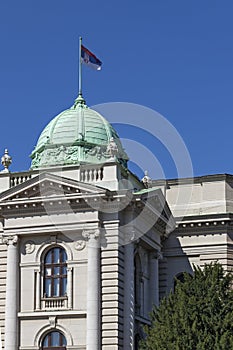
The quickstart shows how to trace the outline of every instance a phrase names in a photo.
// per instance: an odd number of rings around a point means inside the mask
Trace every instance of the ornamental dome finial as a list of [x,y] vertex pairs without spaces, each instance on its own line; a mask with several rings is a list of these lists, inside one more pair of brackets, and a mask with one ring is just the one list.
[[77,107],[87,107],[86,102],[83,97],[82,94],[83,93],[79,93],[78,97],[75,99],[74,108],[75,109]]

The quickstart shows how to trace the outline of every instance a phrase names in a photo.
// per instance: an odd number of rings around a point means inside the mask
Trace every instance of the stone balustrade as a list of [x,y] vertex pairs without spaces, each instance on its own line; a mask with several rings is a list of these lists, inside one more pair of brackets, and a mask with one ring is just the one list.
[[10,187],[13,187],[22,183],[30,179],[33,176],[30,173],[26,172],[25,173],[11,174],[10,175]]
[[67,309],[68,307],[68,303],[67,305],[68,299],[67,297],[60,297],[58,298],[42,298],[41,300],[41,304],[42,310],[46,310],[63,309]]
[[80,173],[80,178],[81,182],[93,182],[102,181],[103,179],[103,168],[98,168],[94,167],[96,168],[90,168],[82,169]]

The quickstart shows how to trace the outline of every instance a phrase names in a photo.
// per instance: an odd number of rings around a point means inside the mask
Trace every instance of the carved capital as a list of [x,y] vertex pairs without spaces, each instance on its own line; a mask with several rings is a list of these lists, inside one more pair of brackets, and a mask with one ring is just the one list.
[[82,236],[87,240],[96,239],[98,239],[100,235],[99,229],[94,229],[92,230],[85,230],[82,232]]
[[151,258],[161,260],[163,259],[163,255],[162,252],[158,251],[157,252],[151,253]]
[[18,236],[16,235],[11,235],[13,236],[9,236],[3,237],[3,241],[2,239],[3,243],[4,243],[8,245],[17,245],[18,240]]

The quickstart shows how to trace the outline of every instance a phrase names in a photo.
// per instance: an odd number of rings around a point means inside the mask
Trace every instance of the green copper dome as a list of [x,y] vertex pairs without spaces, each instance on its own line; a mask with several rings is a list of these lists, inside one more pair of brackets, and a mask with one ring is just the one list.
[[64,111],[54,118],[49,123],[42,132],[35,148],[31,155],[32,160],[31,169],[62,165],[73,165],[83,163],[87,163],[96,164],[105,162],[113,158],[127,167],[128,157],[124,151],[119,138],[116,132],[107,120],[97,112],[87,107],[83,99],[80,95],[76,100],[74,106]]

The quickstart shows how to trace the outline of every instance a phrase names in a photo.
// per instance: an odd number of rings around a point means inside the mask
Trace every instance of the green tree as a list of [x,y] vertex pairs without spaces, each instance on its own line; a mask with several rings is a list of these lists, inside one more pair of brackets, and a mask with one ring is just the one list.
[[184,282],[176,281],[176,285],[175,290],[162,300],[158,308],[154,308],[151,314],[151,326],[144,327],[147,335],[145,340],[141,341],[139,349],[152,350],[222,350],[233,349],[233,293],[232,289],[233,279],[233,274],[225,272],[219,263],[213,263],[208,265],[206,264],[203,269],[195,266],[193,277],[186,273],[184,275]]

